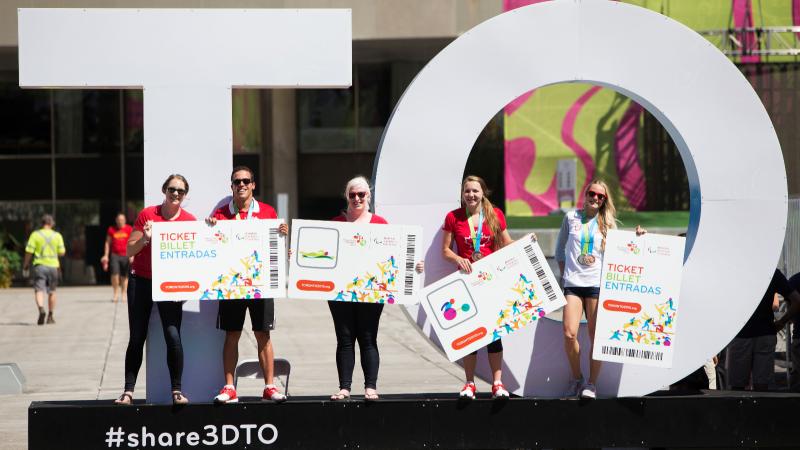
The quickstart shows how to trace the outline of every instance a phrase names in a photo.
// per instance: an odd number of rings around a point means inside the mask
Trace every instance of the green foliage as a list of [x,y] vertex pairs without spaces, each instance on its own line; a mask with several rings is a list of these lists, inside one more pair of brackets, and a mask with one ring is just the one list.
[[6,232],[0,232],[0,288],[7,288],[11,286],[14,273],[21,269],[22,259],[18,250],[19,244],[11,235]]

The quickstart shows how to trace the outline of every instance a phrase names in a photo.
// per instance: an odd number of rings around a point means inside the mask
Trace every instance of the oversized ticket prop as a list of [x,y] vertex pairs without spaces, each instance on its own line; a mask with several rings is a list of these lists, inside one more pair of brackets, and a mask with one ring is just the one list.
[[564,306],[566,302],[538,244],[532,235],[527,235],[516,242],[472,264],[472,273],[456,272],[424,288],[421,304],[429,318],[433,318],[432,326],[448,358],[454,361],[503,337],[507,336],[544,317],[551,312]]
[[153,301],[253,299],[283,297],[286,292],[285,237],[278,233],[278,227],[284,220],[252,220],[248,221],[219,221],[212,227],[202,222],[159,222],[153,224],[152,251],[153,283]]
[[676,341],[676,333],[685,241],[684,237],[650,234],[639,236],[629,231],[610,230],[604,253],[593,358],[599,360],[666,368],[671,367]]
[[290,264],[289,297],[362,303],[405,304],[417,303],[416,297],[420,284],[420,275],[415,272],[417,246],[423,235],[419,226],[410,226],[375,224],[357,224],[344,222],[292,220],[292,256]]

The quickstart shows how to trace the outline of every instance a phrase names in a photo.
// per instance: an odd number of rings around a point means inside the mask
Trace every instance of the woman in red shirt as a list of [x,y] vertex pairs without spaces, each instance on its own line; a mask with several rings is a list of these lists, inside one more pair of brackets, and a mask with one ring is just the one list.
[[[336,360],[339,382],[339,391],[331,396],[331,400],[344,400],[350,397],[352,378],[355,362],[354,342],[358,341],[365,381],[365,400],[370,401],[379,399],[376,389],[379,364],[379,354],[377,344],[378,326],[384,303],[358,303],[338,301],[329,301],[328,305],[332,316],[337,339]],[[347,202],[347,209],[331,220],[335,221],[377,224],[388,224],[385,219],[369,211],[369,205],[371,197],[369,183],[362,175],[349,180],[345,188],[344,195]],[[415,267],[420,274],[424,269],[424,262],[420,261]]]
[[[180,207],[189,189],[188,181],[181,175],[174,174],[169,176],[162,186],[165,199],[161,204],[144,208],[137,217],[127,244],[127,256],[134,256],[128,288],[128,316],[130,335],[125,358],[125,382],[124,391],[114,403],[125,405],[132,404],[134,388],[143,357],[143,348],[148,332],[148,327],[151,310],[153,306],[151,252],[152,224],[156,222],[177,221],[196,221],[194,216]],[[188,400],[181,391],[181,382],[183,367],[183,352],[180,333],[183,302],[162,301],[157,304],[167,348],[167,361],[172,387],[172,399],[174,404],[186,404]]]
[[[501,210],[493,206],[486,195],[489,193],[485,182],[482,178],[470,175],[465,178],[462,184],[461,208],[448,212],[443,227],[444,234],[442,248],[443,257],[457,266],[462,271],[469,274],[473,270],[470,264],[513,242],[507,230],[504,216]],[[503,348],[501,340],[496,340],[487,346],[489,364],[493,377],[492,396],[496,398],[510,396],[501,381],[502,355]],[[466,382],[459,394],[461,398],[474,399],[476,391],[474,376],[477,359],[477,351],[463,358]],[[456,252],[451,248],[455,240]]]

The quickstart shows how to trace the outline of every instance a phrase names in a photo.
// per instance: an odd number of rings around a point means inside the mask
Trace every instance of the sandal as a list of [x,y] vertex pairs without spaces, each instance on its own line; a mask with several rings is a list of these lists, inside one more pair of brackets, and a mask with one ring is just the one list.
[[332,401],[336,401],[349,400],[350,398],[350,394],[349,390],[343,389],[340,390],[340,391],[336,393],[331,395],[330,400]]
[[172,399],[173,405],[184,405],[189,403],[189,401],[187,397],[180,391],[175,391],[173,392],[172,393]]
[[113,401],[117,405],[131,405],[133,402],[132,392],[127,391],[122,393],[118,398]]
[[365,390],[365,394],[364,395],[365,401],[375,401],[379,400],[379,396],[376,391],[377,390],[371,389],[367,389],[369,390]]

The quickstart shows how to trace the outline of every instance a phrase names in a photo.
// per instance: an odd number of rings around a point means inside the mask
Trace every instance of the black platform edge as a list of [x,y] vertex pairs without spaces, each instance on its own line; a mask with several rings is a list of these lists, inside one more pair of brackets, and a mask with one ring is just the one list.
[[263,403],[257,398],[246,398],[239,404],[219,405],[196,403],[181,407],[137,403],[132,406],[115,406],[111,401],[33,402],[29,409],[29,448],[33,450],[60,448],[102,449],[115,448],[337,448],[359,449],[380,448],[513,448],[684,447],[703,448],[800,447],[800,434],[796,433],[797,413],[800,409],[800,395],[794,394],[705,391],[699,394],[669,395],[594,400],[515,398],[504,400],[480,398],[469,403],[437,394],[405,395],[386,395],[376,402],[366,402],[355,397],[350,401],[333,402],[322,397],[294,397],[284,404]]

